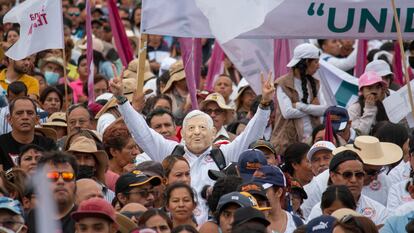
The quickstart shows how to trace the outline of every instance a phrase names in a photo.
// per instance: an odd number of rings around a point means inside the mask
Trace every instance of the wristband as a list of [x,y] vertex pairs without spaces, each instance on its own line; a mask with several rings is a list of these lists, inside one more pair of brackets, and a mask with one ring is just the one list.
[[125,96],[121,95],[119,96],[115,96],[116,100],[117,98],[117,103],[120,105],[122,105],[128,101],[128,100]]

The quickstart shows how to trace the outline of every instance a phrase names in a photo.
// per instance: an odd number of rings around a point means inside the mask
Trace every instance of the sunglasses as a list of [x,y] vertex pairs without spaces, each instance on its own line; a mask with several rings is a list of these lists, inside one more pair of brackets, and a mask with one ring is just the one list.
[[53,182],[57,182],[59,179],[59,177],[63,177],[61,178],[66,182],[70,182],[74,180],[75,176],[73,172],[48,172],[47,174],[47,178]]
[[127,194],[137,194],[143,197],[144,198],[146,198],[151,194],[155,196],[155,191],[153,190],[143,189],[138,191],[132,192],[127,192]]
[[80,16],[80,13],[76,12],[71,12],[67,14],[70,16]]
[[378,170],[365,170],[366,175],[369,176],[375,176],[380,174],[386,170],[386,168],[384,167]]
[[359,171],[360,172],[355,172],[347,171],[342,173],[336,172],[334,173],[341,175],[344,179],[348,180],[352,178],[354,175],[355,177],[355,178],[359,179],[363,179],[365,176],[366,175],[365,172]]
[[225,110],[219,108],[217,109],[207,109],[203,111],[209,115],[212,115],[210,114],[215,113],[215,115],[219,115],[224,113]]

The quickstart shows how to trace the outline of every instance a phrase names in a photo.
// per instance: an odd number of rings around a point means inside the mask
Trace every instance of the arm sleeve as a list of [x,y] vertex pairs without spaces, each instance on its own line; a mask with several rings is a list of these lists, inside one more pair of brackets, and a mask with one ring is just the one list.
[[360,116],[360,106],[357,102],[348,108],[348,112],[350,119],[352,122],[352,128],[356,129],[360,131],[362,135],[366,135],[369,134],[371,127],[375,120],[375,118],[377,111],[377,107],[375,106],[365,106],[364,108],[364,112],[362,116]]
[[396,209],[401,203],[399,203],[398,198],[398,192],[397,188],[401,187],[397,184],[394,185],[392,185],[390,189],[389,189],[387,201],[387,209],[391,211]]
[[328,106],[324,105],[304,104],[306,103],[297,102],[296,105],[297,109],[303,112],[313,116],[323,116],[325,111],[326,110]]
[[262,138],[269,119],[270,113],[270,109],[264,110],[259,107],[256,113],[250,121],[243,132],[233,140],[230,144],[224,145],[220,147],[226,159],[226,163],[234,162],[238,161],[239,156],[244,150],[248,149],[248,146],[254,141],[260,138]]
[[143,149],[149,157],[155,161],[161,161],[172,152],[175,147],[178,143],[170,140],[165,139],[163,136],[152,129],[147,125],[142,115],[135,111],[129,102],[127,102],[122,105],[118,105],[119,110],[122,115],[127,126],[132,135],[139,147]]
[[290,99],[283,90],[281,86],[277,86],[277,90],[276,91],[278,104],[282,114],[283,118],[288,119],[292,119],[301,118],[307,116],[307,114],[295,108],[293,108],[292,103]]
[[356,61],[357,49],[354,49],[348,57],[344,58],[337,58],[332,56],[326,59],[327,62],[344,71],[347,71],[355,67]]

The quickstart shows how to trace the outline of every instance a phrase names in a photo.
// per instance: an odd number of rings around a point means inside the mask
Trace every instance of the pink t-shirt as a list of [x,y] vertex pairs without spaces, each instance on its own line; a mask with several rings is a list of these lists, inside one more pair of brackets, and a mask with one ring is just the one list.
[[105,182],[107,187],[111,190],[115,192],[115,186],[116,182],[119,177],[119,175],[110,170],[107,170],[105,174]]
[[79,98],[83,96],[85,96],[83,92],[83,82],[79,79],[77,79],[69,84],[69,85],[72,89],[73,93],[73,97],[74,103],[78,103]]

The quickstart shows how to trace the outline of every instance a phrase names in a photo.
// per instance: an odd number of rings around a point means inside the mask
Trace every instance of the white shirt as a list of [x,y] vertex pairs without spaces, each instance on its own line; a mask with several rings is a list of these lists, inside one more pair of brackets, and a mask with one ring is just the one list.
[[410,212],[414,211],[414,201],[410,201],[410,202],[405,203],[397,208],[390,216],[402,216],[408,214]]
[[135,159],[135,164],[137,165],[143,162],[147,161],[151,161],[152,159],[144,152],[142,153],[137,155]]
[[310,183],[304,186],[304,189],[307,194],[308,198],[304,200],[303,204],[301,206],[305,219],[307,219],[313,207],[316,204],[321,201],[322,193],[326,190],[328,181],[329,179],[329,169],[326,170],[315,177],[314,177]]
[[[168,140],[147,125],[142,115],[136,112],[128,102],[118,106],[118,108],[123,117],[126,124],[133,137],[137,143],[148,155],[152,160],[161,162],[166,156],[170,155],[178,143],[174,141]],[[199,213],[195,214],[198,223],[201,224],[207,220],[208,210],[205,200],[201,197],[200,192],[205,185],[213,185],[214,181],[209,178],[208,173],[209,169],[219,170],[213,159],[209,155],[211,147],[199,155],[194,155],[184,146],[185,153],[184,158],[186,158],[190,165],[191,185],[197,193],[200,209]],[[262,136],[270,115],[270,110],[263,110],[259,108],[257,112],[249,122],[244,131],[234,140],[231,143],[221,146],[220,149],[223,153],[227,164],[231,162],[237,161],[241,153],[248,148],[249,144],[258,139]]]
[[[362,194],[361,194],[360,198],[358,201],[356,211],[366,217],[370,218],[376,225],[383,224],[388,216],[388,210],[383,205],[376,201]],[[309,221],[323,214],[320,205],[322,204],[319,202],[313,207],[308,219],[308,221]]]
[[402,161],[388,173],[388,180],[390,183],[391,184],[396,184],[404,180],[410,179],[409,178],[410,176],[411,166],[409,162]]
[[344,71],[347,71],[355,67],[356,61],[357,49],[354,49],[348,57],[344,58],[338,58],[326,53],[322,53],[320,57],[320,59],[325,61]]
[[[322,194],[326,189],[328,185],[327,185],[329,178],[329,168],[317,176],[313,178],[313,180],[308,184],[303,187],[309,198],[305,200],[301,206],[303,213],[305,218],[307,218],[315,204],[321,201]],[[386,203],[389,187],[389,181],[387,181],[386,175],[382,173],[378,175],[378,180],[374,180],[368,186],[364,186],[362,190],[362,194],[366,196],[379,202],[383,205],[385,206],[384,202]]]
[[362,194],[369,197],[385,206],[387,206],[388,193],[391,185],[388,180],[388,176],[384,173],[382,173],[378,175],[377,180],[372,181],[369,185],[363,187],[362,192]]
[[395,211],[398,207],[404,204],[413,200],[410,195],[406,190],[406,186],[408,182],[407,180],[391,185],[388,195],[387,208],[391,213]]
[[[301,118],[303,122],[304,133],[302,141],[306,140],[311,134],[313,130],[311,123],[310,115],[315,116],[323,116],[324,112],[328,107],[323,96],[322,92],[318,89],[318,97],[320,105],[307,104],[300,102],[296,103],[295,109],[291,100],[286,94],[283,89],[279,84],[276,91],[277,99],[281,113],[284,119],[294,119]],[[299,78],[294,78],[294,88],[298,94],[300,101],[303,97],[303,92],[301,86],[302,82]],[[308,93],[312,92],[309,81],[308,83]],[[309,96],[307,102],[309,103],[312,101]]]
[[284,233],[293,233],[293,231],[297,228],[292,216],[292,214],[286,211],[285,212],[287,215],[287,220],[286,231],[285,229]]
[[97,124],[97,132],[102,136],[107,127],[116,120],[116,117],[112,114],[107,112],[107,113],[102,114],[99,118]]
[[229,135],[224,126],[222,126],[220,130],[216,133],[216,138],[220,138],[218,137],[223,136],[226,138],[230,140],[230,139]]

